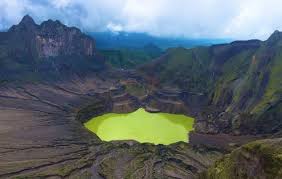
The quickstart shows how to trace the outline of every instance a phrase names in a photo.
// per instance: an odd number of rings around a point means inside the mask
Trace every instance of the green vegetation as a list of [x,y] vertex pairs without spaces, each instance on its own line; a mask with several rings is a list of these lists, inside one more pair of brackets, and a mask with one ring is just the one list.
[[126,69],[130,69],[134,68],[139,65],[145,64],[145,63],[149,62],[158,57],[162,54],[162,50],[156,46],[152,44],[147,45],[143,47],[145,48],[135,48],[137,49],[131,48],[114,49],[110,50],[101,50],[102,55],[106,57],[106,62],[114,67],[119,68]]
[[211,86],[211,80],[208,71],[209,66],[210,62],[210,58],[209,49],[204,47],[194,48],[196,49],[174,48],[168,50],[164,60],[162,61],[153,69],[160,80],[161,84],[166,85],[166,84],[171,85],[176,85],[180,88],[185,89],[192,92],[203,92],[208,91]]
[[264,109],[266,109],[272,105],[274,105],[281,99],[282,93],[282,83],[281,79],[282,73],[282,49],[280,48],[281,49],[277,49],[277,53],[271,65],[270,70],[269,81],[262,99],[258,105],[254,108],[252,112],[256,113],[261,113],[265,112]]
[[242,78],[242,74],[246,74],[249,68],[250,62],[251,62],[252,54],[255,52],[252,50],[247,50],[232,57],[225,63],[224,62],[222,73],[223,74],[219,79],[216,84],[214,97],[214,103],[219,103],[217,102],[221,99],[219,98],[225,97],[225,91],[226,89],[231,87],[233,91],[234,95],[234,99],[233,100],[235,101],[239,99],[239,95],[238,92],[240,88],[240,85],[233,85],[234,81],[239,79]]
[[261,178],[270,178],[277,179],[282,177],[282,146],[281,139],[271,139],[265,140],[257,141],[247,144],[240,148],[232,152],[231,154],[227,155],[222,159],[215,163],[216,164],[207,171],[203,174],[202,178],[209,179],[227,179],[225,178],[234,179],[238,179]]
[[165,145],[181,141],[188,142],[188,133],[193,130],[194,119],[183,115],[170,114],[164,113],[152,113],[146,112],[143,108],[136,111],[128,114],[115,114],[111,113],[96,117],[86,123],[85,122],[85,127],[98,135],[101,139],[105,141],[120,140],[135,140],[143,143],[147,142],[157,144],[165,144]]

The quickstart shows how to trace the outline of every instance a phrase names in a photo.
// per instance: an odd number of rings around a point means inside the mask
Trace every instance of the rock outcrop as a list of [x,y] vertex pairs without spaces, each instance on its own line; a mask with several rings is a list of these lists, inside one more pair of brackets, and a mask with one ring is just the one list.
[[37,58],[45,58],[63,56],[69,56],[73,55],[78,56],[94,56],[95,52],[95,43],[93,39],[88,36],[84,34],[78,29],[74,27],[68,27],[64,25],[59,21],[48,20],[39,25],[38,26],[30,16],[26,15],[19,24],[14,26],[10,28],[7,34],[16,42],[23,41],[23,43],[32,42],[28,45],[21,46],[29,53],[33,53]]
[[183,114],[188,114],[187,107],[184,102],[182,98],[182,92],[176,89],[158,89],[158,90],[151,93],[148,97],[145,102],[146,106],[146,108],[151,109],[155,109],[156,111],[160,111],[168,113]]
[[67,78],[73,78],[70,76],[83,76],[92,74],[98,71],[105,70],[104,58],[97,53],[95,47],[95,41],[90,37],[81,32],[80,30],[74,27],[68,27],[57,21],[50,20],[43,22],[39,25],[35,23],[31,17],[26,15],[18,25],[14,25],[6,32],[0,32],[0,60],[1,64],[0,81],[7,81],[17,80],[24,81],[41,81],[48,80],[52,81]]

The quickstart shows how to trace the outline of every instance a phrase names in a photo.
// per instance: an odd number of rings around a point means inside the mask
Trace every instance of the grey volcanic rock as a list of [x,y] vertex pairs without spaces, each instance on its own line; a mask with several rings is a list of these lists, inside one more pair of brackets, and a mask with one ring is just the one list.
[[181,95],[182,94],[179,90],[175,89],[158,89],[150,94],[146,100],[147,107],[148,109],[153,108],[151,109],[156,109],[162,112],[173,113],[174,113],[188,114],[187,107],[184,102]]
[[[30,48],[31,51],[35,50],[33,53],[39,58],[44,58],[62,56],[80,55],[83,56],[94,56],[95,52],[95,43],[93,39],[88,36],[83,34],[80,30],[74,27],[68,27],[64,25],[58,20],[54,21],[50,20],[44,22],[40,25],[37,25],[30,16],[26,15],[19,24],[12,27],[8,30],[9,35],[13,37],[17,36],[19,38],[14,40],[20,41],[22,38],[25,42],[29,41],[33,43],[28,46],[25,46],[25,48]],[[28,34],[28,36],[25,35]]]
[[57,21],[49,20],[37,25],[30,16],[25,16],[19,24],[13,26],[6,32],[0,32],[0,60],[1,66],[0,77],[0,81],[34,81],[56,81],[68,78],[83,77],[87,75],[96,75],[97,72],[104,72],[108,69],[105,64],[105,59],[96,52],[95,45],[95,41],[90,37],[81,32],[80,30],[74,27],[68,27]]
[[39,57],[50,57],[75,55],[92,56],[94,55],[95,45],[94,40],[87,36],[81,33],[79,29],[73,27],[69,28],[57,21],[47,20],[49,21],[44,22],[40,25],[38,34],[36,36],[36,44],[38,52]]
[[150,107],[148,106],[146,106],[145,109],[147,112],[153,113],[157,113],[161,112],[159,109]]

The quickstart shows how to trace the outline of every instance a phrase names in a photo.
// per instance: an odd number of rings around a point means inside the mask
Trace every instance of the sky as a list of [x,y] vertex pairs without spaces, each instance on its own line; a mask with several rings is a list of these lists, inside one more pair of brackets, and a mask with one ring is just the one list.
[[174,37],[199,38],[225,38],[241,40],[250,39],[258,39],[265,40],[276,30],[282,30],[282,0],[0,0],[0,30],[8,29],[12,25],[18,23],[25,14],[28,14],[34,18],[37,23],[50,19],[57,19],[70,26],[76,26],[86,32],[109,31],[144,32],[155,36]]

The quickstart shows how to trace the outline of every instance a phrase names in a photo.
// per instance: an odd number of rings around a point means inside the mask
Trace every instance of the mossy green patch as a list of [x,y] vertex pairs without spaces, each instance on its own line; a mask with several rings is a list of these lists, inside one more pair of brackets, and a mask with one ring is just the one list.
[[104,50],[100,51],[105,58],[107,59],[107,63],[116,68],[133,69],[139,65],[141,65],[151,61],[155,58],[159,57],[162,53],[161,49],[160,49],[156,47],[147,47],[149,48],[131,49],[125,49],[127,48],[120,49]]
[[156,67],[158,73],[157,74],[160,80],[161,84],[167,85],[168,84],[173,85],[192,92],[205,92],[209,90],[211,86],[211,81],[210,76],[208,70],[211,60],[208,48],[200,47],[196,49],[174,48],[168,50],[166,56],[165,55],[166,60],[161,63],[158,67]]
[[[223,66],[223,74],[218,81],[215,88],[214,103],[217,103],[220,99],[220,97],[225,96],[221,94],[223,94],[225,89],[231,86],[234,81],[242,77],[242,74],[246,74],[249,67],[253,52],[252,50],[248,50],[238,54],[230,58]],[[232,88],[234,91],[234,101],[238,101],[239,99],[240,94],[239,93],[240,85],[235,85],[235,90],[232,86]]]
[[227,155],[223,158],[215,163],[216,164],[207,170],[209,171],[204,172],[200,178],[211,179],[224,179],[228,178],[233,179],[259,178],[282,178],[282,162],[281,153],[282,155],[281,139],[271,139],[269,140],[262,140],[253,142],[245,145],[233,151],[231,154]]
[[277,53],[271,65],[269,81],[267,86],[263,97],[259,103],[253,110],[252,112],[255,113],[263,113],[265,109],[266,109],[280,100],[282,93],[282,83],[281,79],[282,73],[282,49],[277,49]]
[[190,117],[184,115],[180,115],[163,113],[151,113],[147,112],[143,109],[140,109],[134,112],[126,114],[117,114],[111,113],[96,117],[86,123],[85,122],[85,127],[98,135],[101,139],[105,141],[120,140],[135,140],[144,143],[164,144],[166,145],[174,143],[181,141],[188,142],[188,133],[193,130],[194,119]]

